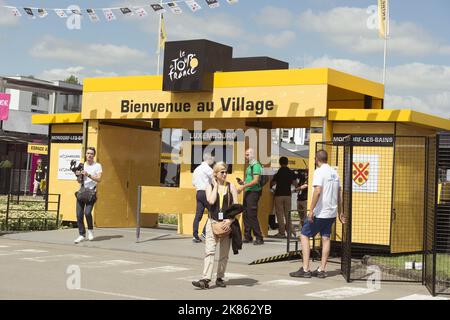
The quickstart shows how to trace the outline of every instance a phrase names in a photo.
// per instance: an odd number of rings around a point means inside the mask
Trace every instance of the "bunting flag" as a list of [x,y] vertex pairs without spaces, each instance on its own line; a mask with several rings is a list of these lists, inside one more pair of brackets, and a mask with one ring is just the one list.
[[173,14],[180,14],[182,13],[182,9],[177,5],[178,4],[174,2],[171,2],[167,3],[167,5]]
[[61,18],[66,18],[68,17],[65,11],[66,10],[60,9],[54,9],[55,12],[57,16],[59,16]]
[[22,15],[19,10],[15,7],[6,7],[9,8],[13,16],[17,17],[21,17]]
[[107,21],[111,21],[116,20],[116,17],[113,12],[112,9],[106,8],[104,9],[102,9],[105,17]]
[[38,16],[41,18],[45,18],[48,14],[48,12],[44,9],[38,9]]
[[151,5],[150,5],[155,12],[159,14],[161,13],[161,14],[166,12],[166,10],[159,4],[153,4]]
[[[125,7],[103,8],[70,9],[72,8],[70,7],[66,9],[60,8],[47,8],[25,7],[21,8],[13,6],[0,5],[0,6],[9,10],[14,17],[22,17],[23,13],[27,16],[32,19],[36,19],[36,17],[45,18],[49,15],[49,11],[54,12],[59,18],[68,18],[72,15],[80,15],[87,14],[91,22],[98,22],[102,20],[96,12],[101,10],[106,21],[110,21],[117,20],[115,12],[119,12],[124,16],[133,16],[144,17],[148,16],[147,8],[151,8],[156,14],[162,14],[167,12],[166,7],[174,14],[181,14],[184,12],[178,3],[184,2],[193,13],[201,9],[201,7],[197,0],[177,0],[139,6]],[[209,8],[216,8],[220,6],[220,0],[205,0],[205,1]],[[230,4],[238,3],[238,0],[225,0]],[[379,2],[386,2],[389,0],[379,0]]]
[[32,9],[30,8],[24,8],[24,10],[29,17],[33,19],[37,18],[35,17]]
[[201,6],[194,0],[186,0],[185,2],[187,6],[191,9],[192,12],[195,12],[201,9]]
[[131,16],[135,14],[133,12],[130,8],[124,7],[125,8],[120,8],[120,12],[121,11],[123,15]]
[[96,14],[95,10],[91,9],[86,9],[86,11],[88,14],[89,18],[91,22],[99,22],[100,20],[99,16]]
[[135,9],[135,13],[140,17],[146,17],[148,15],[147,11],[143,8],[142,7],[140,8]]
[[216,8],[220,6],[219,2],[217,1],[219,0],[206,0],[207,5],[211,8]]

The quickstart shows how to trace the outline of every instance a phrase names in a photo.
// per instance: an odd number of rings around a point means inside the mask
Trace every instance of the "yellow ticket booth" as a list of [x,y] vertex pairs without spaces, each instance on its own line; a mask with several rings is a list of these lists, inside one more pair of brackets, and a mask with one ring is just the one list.
[[[383,110],[384,85],[327,68],[309,69],[288,69],[288,64],[269,58],[233,58],[231,47],[205,40],[167,42],[165,51],[164,74],[160,76],[138,76],[84,79],[82,114],[64,115],[39,115],[33,117],[33,124],[51,124],[51,135],[76,135],[85,139],[78,142],[50,139],[50,170],[49,193],[61,193],[63,220],[75,220],[75,200],[73,194],[77,186],[76,181],[58,179],[58,170],[63,170],[62,154],[88,146],[97,147],[97,161],[103,165],[103,180],[98,187],[98,201],[94,210],[94,222],[97,227],[131,227],[136,225],[138,187],[142,186],[141,202],[142,226],[156,226],[158,214],[178,214],[178,233],[192,235],[192,224],[195,213],[195,190],[192,185],[193,158],[204,146],[217,144],[225,148],[221,159],[232,165],[228,180],[234,183],[236,177],[243,179],[246,166],[241,160],[246,148],[253,142],[259,147],[258,156],[265,167],[270,168],[273,162],[270,128],[310,128],[310,146],[309,159],[290,159],[299,168],[308,168],[310,183],[313,175],[316,142],[337,140],[343,134],[365,135],[414,136],[426,137],[435,135],[438,130],[450,130],[450,120],[405,110]],[[392,176],[394,163],[406,162],[405,170],[415,171],[392,145],[381,146],[382,150],[364,150],[378,146],[356,146],[361,157],[359,162],[364,162],[364,154],[369,153],[377,159],[378,187],[370,192],[360,192],[353,201],[367,205],[355,211],[355,224],[364,224],[371,217],[380,215],[385,222],[377,222],[373,237],[362,237],[359,241],[387,246],[392,245],[391,206],[381,207],[387,201],[405,201],[420,191],[405,195],[406,199],[393,199]],[[168,149],[162,142],[162,129],[182,130],[190,136],[182,141],[179,149]],[[268,215],[271,209],[271,198],[266,185],[263,190],[258,215],[263,233],[267,235]],[[173,162],[179,175],[177,183],[169,187],[161,185],[161,167]],[[243,134],[243,138],[205,140],[205,134],[214,129],[218,133]],[[404,140],[404,148],[409,149],[414,143]],[[200,132],[201,142],[191,137]],[[391,177],[391,185],[385,185],[387,177]],[[407,215],[401,217],[397,214],[397,219],[408,219]]]

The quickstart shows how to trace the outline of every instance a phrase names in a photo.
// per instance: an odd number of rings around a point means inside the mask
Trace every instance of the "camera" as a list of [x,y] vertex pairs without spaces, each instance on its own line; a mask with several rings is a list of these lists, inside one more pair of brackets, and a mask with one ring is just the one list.
[[78,165],[78,167],[75,160],[71,160],[70,165],[70,170],[74,173],[76,174],[76,171],[82,171],[84,168],[84,164],[80,162]]
[[80,162],[77,166],[77,162],[75,160],[71,160],[70,165],[70,170],[77,176],[77,180],[80,184],[81,183],[83,179],[83,175],[79,174],[77,174],[77,171],[81,172],[84,168],[84,164]]

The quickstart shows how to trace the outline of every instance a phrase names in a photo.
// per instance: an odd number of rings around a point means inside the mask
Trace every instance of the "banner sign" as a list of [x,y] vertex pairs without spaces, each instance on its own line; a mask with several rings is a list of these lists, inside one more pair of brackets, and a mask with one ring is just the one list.
[[9,113],[10,99],[10,94],[2,93],[0,93],[0,120],[8,120]]
[[70,169],[70,164],[72,160],[76,160],[77,164],[81,162],[81,149],[59,149],[58,166],[58,173],[57,180],[75,180],[77,179],[74,173]]
[[[376,146],[393,147],[395,139],[394,135],[382,134],[352,134],[353,146]],[[344,145],[344,138],[350,134],[333,134],[333,145]]]
[[60,134],[52,134],[51,137],[51,143],[82,143],[83,141],[83,136],[82,134],[62,133]]
[[28,153],[31,154],[36,154],[47,155],[48,153],[48,147],[47,145],[37,144],[28,144]]

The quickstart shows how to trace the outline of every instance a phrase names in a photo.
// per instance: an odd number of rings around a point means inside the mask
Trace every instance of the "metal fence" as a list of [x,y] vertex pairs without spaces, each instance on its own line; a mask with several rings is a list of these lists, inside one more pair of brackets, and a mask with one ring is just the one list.
[[425,270],[424,281],[426,286],[433,295],[440,294],[450,295],[450,133],[437,135],[436,139],[430,139],[429,147],[430,153],[429,161],[428,194],[425,240],[425,250],[424,254],[425,264]]
[[6,206],[0,220],[0,230],[9,231],[49,230],[58,229],[60,225],[60,194],[48,194],[46,200],[23,196],[8,194],[6,197]]
[[328,150],[329,164],[337,169],[342,181],[344,212],[346,222],[343,226],[337,219],[332,237],[332,251],[341,256],[341,269],[346,281],[370,279],[377,272],[381,281],[412,282],[423,282],[423,247],[425,214],[427,194],[427,164],[428,142],[426,137],[396,137],[392,145],[362,145],[353,142],[350,136],[338,145],[331,143],[318,143],[315,148]]

